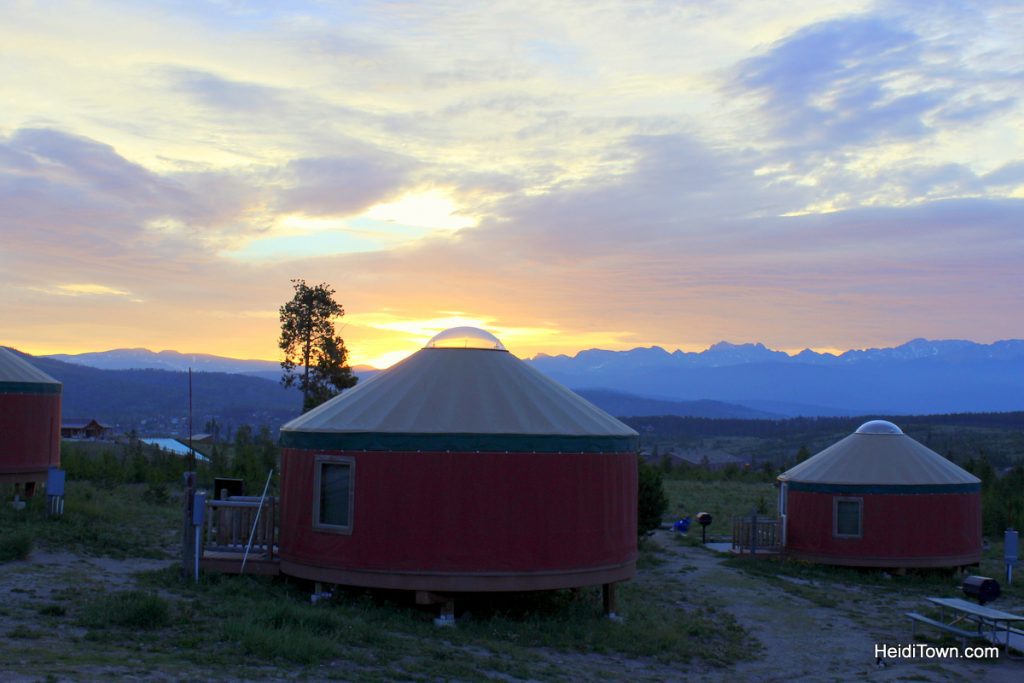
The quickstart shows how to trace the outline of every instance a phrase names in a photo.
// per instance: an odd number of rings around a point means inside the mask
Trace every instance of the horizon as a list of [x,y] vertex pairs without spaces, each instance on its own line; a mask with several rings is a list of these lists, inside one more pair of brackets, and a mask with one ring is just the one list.
[[339,326],[354,365],[389,366],[443,329],[464,324],[489,329],[520,357],[659,346],[697,352],[721,339],[757,339],[770,348],[832,350],[893,347],[915,338],[996,341],[1024,337],[1024,100],[1017,85],[1024,56],[1024,7],[1013,2],[924,5],[860,0],[795,7],[786,2],[642,5],[620,2],[464,5],[431,3],[152,5],[98,1],[67,6],[9,4],[0,7],[0,40],[11,77],[0,82],[0,227],[5,342],[35,355],[137,347],[203,348],[213,356],[276,358],[279,307],[292,297],[291,278],[330,283],[347,313]]
[[[624,352],[659,349],[671,355],[677,352],[690,353],[704,353],[719,345],[726,345],[731,347],[760,346],[772,352],[781,352],[792,358],[805,351],[811,351],[817,354],[839,356],[851,352],[861,352],[901,347],[917,341],[922,341],[930,343],[961,342],[984,345],[1023,340],[1007,338],[986,343],[968,339],[929,339],[921,337],[916,337],[890,347],[857,347],[849,349],[816,349],[808,347],[797,349],[775,349],[761,342],[731,342],[724,340],[712,343],[708,347],[693,351],[687,351],[681,348],[672,349],[658,345],[633,347],[626,349],[605,349],[598,347],[580,349],[572,353],[552,354],[540,351],[530,356],[521,356],[526,360],[533,360],[541,356],[548,357],[566,356],[572,358],[589,351],[601,351]],[[246,358],[216,354],[199,351],[179,351],[175,349],[164,349],[156,350],[143,347],[120,347],[102,350],[73,353],[58,352],[45,354],[29,354],[33,356],[78,356],[92,354],[101,354],[122,351],[143,351],[154,354],[169,353],[185,356],[205,356],[239,361],[254,362],[279,363],[281,359]],[[376,366],[363,363],[349,363],[349,367],[376,370],[384,370],[391,366]],[[425,347],[419,346],[392,363],[397,363]],[[513,355],[517,355],[514,349],[508,349]],[[27,353],[23,349],[16,349]]]

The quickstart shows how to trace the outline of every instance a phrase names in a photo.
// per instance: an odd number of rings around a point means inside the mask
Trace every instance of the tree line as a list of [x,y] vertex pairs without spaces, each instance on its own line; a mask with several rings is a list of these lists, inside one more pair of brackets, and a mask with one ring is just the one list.
[[[133,430],[124,444],[77,443],[63,442],[61,448],[61,464],[70,480],[88,480],[101,487],[110,488],[123,484],[146,484],[147,492],[157,502],[166,502],[170,490],[183,486],[183,476],[189,467],[189,458],[141,441]],[[280,451],[272,432],[266,424],[257,428],[244,424],[234,430],[233,441],[200,447],[196,452],[207,457],[206,461],[196,458],[195,469],[200,488],[212,489],[214,477],[242,478],[249,494],[260,494],[270,470],[278,471]],[[271,481],[272,490],[277,490],[277,477]]]

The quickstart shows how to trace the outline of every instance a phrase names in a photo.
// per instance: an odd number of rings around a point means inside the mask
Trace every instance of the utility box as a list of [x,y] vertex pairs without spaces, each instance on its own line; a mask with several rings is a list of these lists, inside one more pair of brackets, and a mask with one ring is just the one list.
[[1005,531],[1004,538],[1004,555],[1006,564],[1010,566],[1016,566],[1019,558],[1019,532],[1010,528]]
[[48,496],[64,496],[65,492],[66,472],[58,468],[52,467],[48,470],[46,486],[46,491]]
[[193,499],[192,522],[193,526],[203,526],[206,506],[206,500],[207,494],[204,492],[196,492]]

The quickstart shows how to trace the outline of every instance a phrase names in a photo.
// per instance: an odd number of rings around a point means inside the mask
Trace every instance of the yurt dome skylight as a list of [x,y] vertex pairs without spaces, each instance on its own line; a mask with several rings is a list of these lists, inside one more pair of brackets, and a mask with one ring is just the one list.
[[899,435],[904,433],[898,426],[891,422],[883,420],[872,420],[861,425],[855,432],[859,434]]
[[475,327],[461,326],[448,329],[434,336],[424,347],[429,349],[438,348],[458,348],[496,350],[503,351],[507,350],[499,339],[489,332]]

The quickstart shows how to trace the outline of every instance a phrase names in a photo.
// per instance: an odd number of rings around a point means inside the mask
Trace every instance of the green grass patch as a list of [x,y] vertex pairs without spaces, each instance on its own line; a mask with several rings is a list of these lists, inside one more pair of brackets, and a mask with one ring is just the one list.
[[80,625],[92,628],[101,628],[116,627],[149,630],[165,627],[170,623],[170,605],[164,598],[149,592],[134,590],[101,595],[90,600],[83,605],[77,620]]

